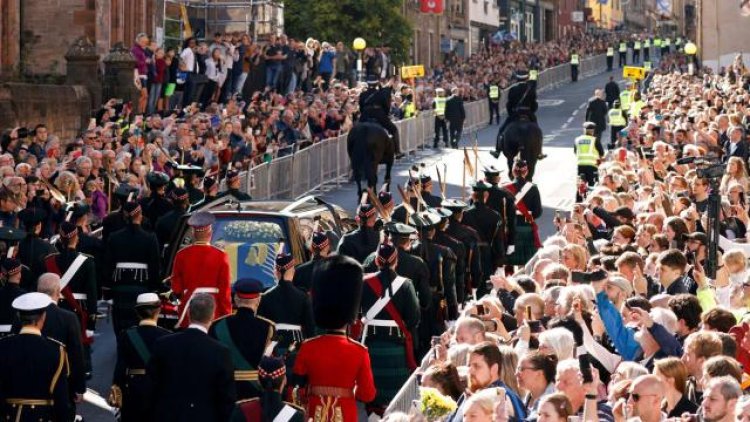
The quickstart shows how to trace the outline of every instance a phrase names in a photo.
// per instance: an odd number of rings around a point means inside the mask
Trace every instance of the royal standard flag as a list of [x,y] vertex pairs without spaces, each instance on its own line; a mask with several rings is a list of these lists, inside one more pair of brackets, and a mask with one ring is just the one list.
[[248,244],[231,242],[225,245],[225,250],[229,256],[231,271],[231,279],[233,284],[237,279],[248,278],[253,278],[263,283],[266,289],[272,287],[276,284],[275,275],[275,258],[277,254],[278,244],[262,242]]

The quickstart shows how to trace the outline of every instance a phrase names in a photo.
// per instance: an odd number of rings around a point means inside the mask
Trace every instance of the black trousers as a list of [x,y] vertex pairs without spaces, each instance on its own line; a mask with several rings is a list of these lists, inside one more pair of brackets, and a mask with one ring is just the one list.
[[610,150],[614,145],[615,147],[617,139],[618,137],[618,133],[625,127],[621,126],[611,126],[610,129],[611,135],[610,146]]
[[447,124],[445,118],[441,117],[435,116],[434,121],[435,134],[434,138],[433,147],[437,147],[440,141],[440,134],[442,130],[443,141],[445,142],[446,146],[450,146],[450,141],[449,141]]
[[649,55],[649,48],[645,48],[644,47],[643,52],[644,61],[649,61],[650,56]]
[[361,118],[366,119],[371,119],[375,120],[388,132],[391,137],[394,144],[394,150],[395,154],[399,154],[401,152],[400,145],[400,139],[399,132],[397,128],[393,122],[383,113],[369,113]]
[[588,185],[592,186],[596,184],[598,180],[598,172],[596,166],[584,165],[584,166],[578,164],[577,169],[578,174],[586,181]]
[[633,50],[632,56],[632,60],[634,64],[635,64],[639,63],[640,57],[640,50]]
[[449,121],[450,146],[453,148],[458,148],[458,144],[462,136],[463,124],[463,120],[459,121]]
[[627,61],[626,52],[620,52],[619,55],[619,67],[622,67],[626,65],[627,63]]
[[493,123],[493,115],[495,116],[495,120],[494,120],[496,124],[499,124],[500,120],[499,111],[499,101],[494,101],[490,99],[488,99],[489,107],[489,111],[490,119],[489,124],[492,125]]
[[577,82],[578,78],[579,69],[577,68],[580,66],[572,64],[571,65],[571,78],[572,82]]
[[613,61],[614,57],[612,56],[607,56],[606,60],[607,64],[607,70],[610,71],[613,69]]

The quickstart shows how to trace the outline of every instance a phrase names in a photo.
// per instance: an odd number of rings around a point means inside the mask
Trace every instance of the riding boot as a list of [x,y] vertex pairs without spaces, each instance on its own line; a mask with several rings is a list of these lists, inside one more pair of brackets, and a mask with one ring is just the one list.
[[490,155],[491,155],[496,159],[498,159],[501,153],[501,149],[500,144],[501,146],[504,135],[499,133],[496,142],[495,150],[494,151],[490,151]]

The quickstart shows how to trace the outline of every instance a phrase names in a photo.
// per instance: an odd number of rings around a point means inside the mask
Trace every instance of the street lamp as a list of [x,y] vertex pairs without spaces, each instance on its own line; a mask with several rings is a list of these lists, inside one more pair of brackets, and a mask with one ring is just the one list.
[[366,47],[366,42],[362,37],[358,37],[353,40],[353,49],[358,53],[357,66],[356,64],[357,69],[357,73],[358,81],[361,82],[363,81],[362,60],[362,54]]
[[691,76],[694,74],[694,66],[695,56],[697,52],[697,46],[692,42],[687,42],[684,47],[684,52],[688,57],[688,71]]

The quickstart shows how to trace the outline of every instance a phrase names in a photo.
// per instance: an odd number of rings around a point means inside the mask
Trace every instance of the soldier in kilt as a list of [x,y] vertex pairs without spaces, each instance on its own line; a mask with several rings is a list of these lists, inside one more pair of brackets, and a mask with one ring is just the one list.
[[514,180],[503,187],[514,196],[516,205],[516,216],[514,252],[507,255],[507,265],[523,266],[533,257],[541,246],[536,220],[541,216],[543,210],[539,191],[536,185],[526,180],[528,172],[528,166],[525,160],[515,159],[512,171]]
[[379,246],[376,259],[379,272],[370,274],[365,277],[361,304],[364,321],[362,343],[368,348],[377,392],[376,398],[371,404],[376,412],[385,408],[408,378],[410,374],[417,366],[414,354],[413,338],[420,319],[420,308],[415,289],[411,280],[400,276],[395,272],[398,262],[398,251],[391,243],[384,243]]

